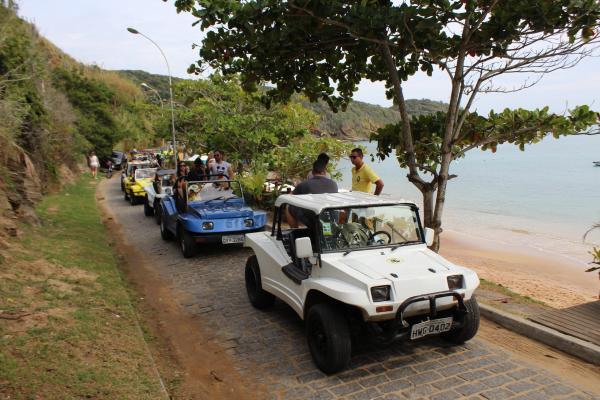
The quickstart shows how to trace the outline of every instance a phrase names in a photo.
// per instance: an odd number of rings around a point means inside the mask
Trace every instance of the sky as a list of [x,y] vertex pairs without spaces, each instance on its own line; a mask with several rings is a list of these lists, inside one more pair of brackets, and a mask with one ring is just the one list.
[[[19,14],[36,25],[41,34],[74,58],[87,64],[94,64],[107,69],[138,69],[158,74],[167,74],[166,66],[159,52],[149,41],[138,35],[134,35],[126,31],[126,27],[133,27],[151,38],[160,45],[169,61],[173,76],[188,78],[186,71],[189,65],[198,59],[198,49],[192,50],[192,43],[201,44],[202,35],[199,28],[191,26],[195,19],[189,13],[177,14],[172,1],[149,0],[19,0]],[[548,105],[552,111],[561,112],[580,104],[588,104],[600,109],[600,57],[586,59],[575,68],[550,74],[534,87],[520,92],[509,94],[481,94],[472,109],[485,114],[492,109],[499,111],[505,108],[538,108]],[[448,102],[449,84],[448,77],[436,72],[433,77],[418,74],[404,84],[405,98],[438,100]],[[363,81],[355,95],[356,100],[389,107],[392,103],[386,99],[383,84]],[[516,79],[508,84],[519,85],[522,79]]]

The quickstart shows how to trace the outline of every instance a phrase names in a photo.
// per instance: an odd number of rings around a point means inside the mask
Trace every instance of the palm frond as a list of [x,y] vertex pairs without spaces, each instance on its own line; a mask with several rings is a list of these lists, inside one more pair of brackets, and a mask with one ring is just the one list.
[[584,235],[583,236],[583,240],[585,241],[589,233],[596,229],[600,229],[600,223],[595,223],[597,224],[592,225],[592,227],[586,231]]

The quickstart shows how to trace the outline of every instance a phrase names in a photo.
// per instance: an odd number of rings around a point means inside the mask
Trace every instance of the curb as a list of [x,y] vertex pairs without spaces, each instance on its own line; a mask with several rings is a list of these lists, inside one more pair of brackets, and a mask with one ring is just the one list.
[[480,314],[487,319],[496,323],[505,328],[555,348],[592,364],[600,366],[600,346],[579,339],[559,332],[539,324],[500,310],[492,306],[484,304],[480,304]]

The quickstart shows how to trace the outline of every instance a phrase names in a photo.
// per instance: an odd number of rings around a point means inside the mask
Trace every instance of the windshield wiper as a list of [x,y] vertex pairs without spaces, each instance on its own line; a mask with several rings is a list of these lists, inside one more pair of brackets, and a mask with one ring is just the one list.
[[422,243],[419,241],[408,241],[406,242],[397,244],[391,247],[391,252],[395,251],[397,248],[402,247],[406,245],[418,243]]

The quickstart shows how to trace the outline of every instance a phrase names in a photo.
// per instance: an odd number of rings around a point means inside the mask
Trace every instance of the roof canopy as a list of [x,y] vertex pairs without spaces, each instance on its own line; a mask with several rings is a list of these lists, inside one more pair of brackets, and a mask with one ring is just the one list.
[[337,208],[358,207],[388,205],[403,204],[416,205],[413,201],[402,199],[396,199],[384,196],[377,196],[361,192],[345,192],[343,193],[313,194],[299,195],[282,195],[277,198],[274,206],[279,207],[284,204],[289,204],[304,209],[311,210],[318,215],[323,209],[332,208]]

